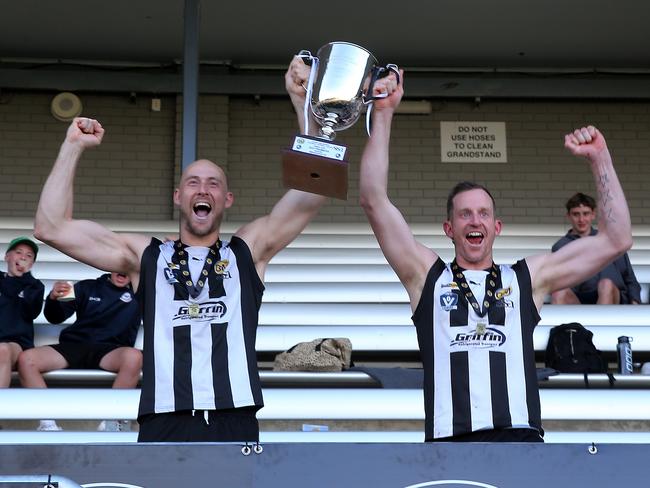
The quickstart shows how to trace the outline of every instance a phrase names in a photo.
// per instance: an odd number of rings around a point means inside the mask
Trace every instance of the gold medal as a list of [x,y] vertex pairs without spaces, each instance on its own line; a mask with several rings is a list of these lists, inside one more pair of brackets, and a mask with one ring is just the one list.
[[199,313],[200,309],[199,304],[195,303],[190,303],[189,306],[189,314],[191,318],[195,318],[199,316]]
[[486,333],[487,324],[484,322],[478,322],[476,326],[476,335],[482,335]]

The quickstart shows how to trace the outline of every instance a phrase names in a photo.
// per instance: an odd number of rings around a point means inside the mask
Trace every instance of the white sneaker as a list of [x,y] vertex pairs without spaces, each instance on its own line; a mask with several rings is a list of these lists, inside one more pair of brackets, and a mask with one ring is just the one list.
[[62,431],[63,429],[59,426],[58,426],[54,420],[41,420],[38,427],[37,426],[37,431]]

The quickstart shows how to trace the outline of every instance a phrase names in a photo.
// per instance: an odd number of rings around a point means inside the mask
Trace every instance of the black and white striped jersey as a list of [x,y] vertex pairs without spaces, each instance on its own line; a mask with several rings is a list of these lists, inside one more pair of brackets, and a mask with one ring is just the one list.
[[[533,428],[542,433],[540,406],[533,341],[533,330],[541,318],[533,301],[531,280],[528,268],[523,259],[512,266],[499,266],[500,276],[497,280],[495,299],[482,319],[471,306],[453,276],[450,266],[438,259],[429,271],[419,304],[412,318],[416,327],[424,372],[425,436],[427,440],[460,435],[484,429],[515,428]],[[465,276],[471,289],[483,288],[480,272],[465,271]]]
[[[219,261],[213,265],[218,279],[208,280],[196,299],[180,297],[175,288],[172,257],[174,253],[174,243],[153,239],[142,255],[140,281],[137,294],[143,309],[144,339],[143,375],[139,415],[187,410],[209,410],[253,406],[262,407],[263,403],[255,350],[256,329],[264,286],[256,271],[249,248],[243,240],[233,236],[231,241],[221,244]],[[189,268],[195,283],[209,248],[186,247],[189,258]]]

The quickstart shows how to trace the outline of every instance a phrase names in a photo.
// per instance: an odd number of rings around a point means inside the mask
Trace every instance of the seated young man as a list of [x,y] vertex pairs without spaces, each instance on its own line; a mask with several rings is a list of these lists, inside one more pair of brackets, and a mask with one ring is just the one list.
[[[641,289],[633,270],[628,254],[625,253],[593,276],[573,287],[559,290],[551,294],[552,303],[557,304],[637,304],[641,303],[640,293]],[[576,193],[566,202],[567,218],[571,225],[571,229],[553,245],[552,252],[556,251],[565,245],[580,238],[597,234],[597,230],[591,226],[596,216],[596,203],[593,197],[582,193]]]
[[[112,388],[135,388],[139,382],[142,363],[142,352],[134,347],[141,320],[140,309],[127,276],[119,273],[107,273],[96,279],[83,280],[74,285],[74,298],[67,299],[72,285],[64,281],[57,281],[46,299],[44,314],[49,323],[60,324],[76,312],[76,321],[61,331],[58,344],[38,347],[24,352],[19,356],[18,367],[22,386],[32,388],[46,388],[42,374],[55,369],[101,369],[117,373]],[[60,430],[53,420],[43,420],[38,430]],[[118,430],[119,424],[104,422],[99,429]]]
[[11,381],[11,373],[21,352],[34,347],[34,336],[33,321],[41,312],[43,305],[44,286],[42,282],[34,278],[30,271],[35,261],[38,251],[38,247],[35,242],[26,237],[17,237],[9,243],[4,259],[7,265],[7,272],[0,272],[0,388],[5,388],[9,386]]

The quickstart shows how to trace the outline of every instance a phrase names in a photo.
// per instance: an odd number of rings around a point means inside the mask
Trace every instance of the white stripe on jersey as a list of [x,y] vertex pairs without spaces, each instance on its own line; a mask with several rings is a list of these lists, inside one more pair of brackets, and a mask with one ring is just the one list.
[[[228,303],[230,316],[227,331],[228,357],[228,367],[234,406],[236,407],[247,406],[255,404],[251,387],[245,345],[242,314],[239,270],[235,265],[230,270],[232,277],[224,281],[226,296],[230,298]],[[234,253],[231,252],[232,259],[235,259]]]

